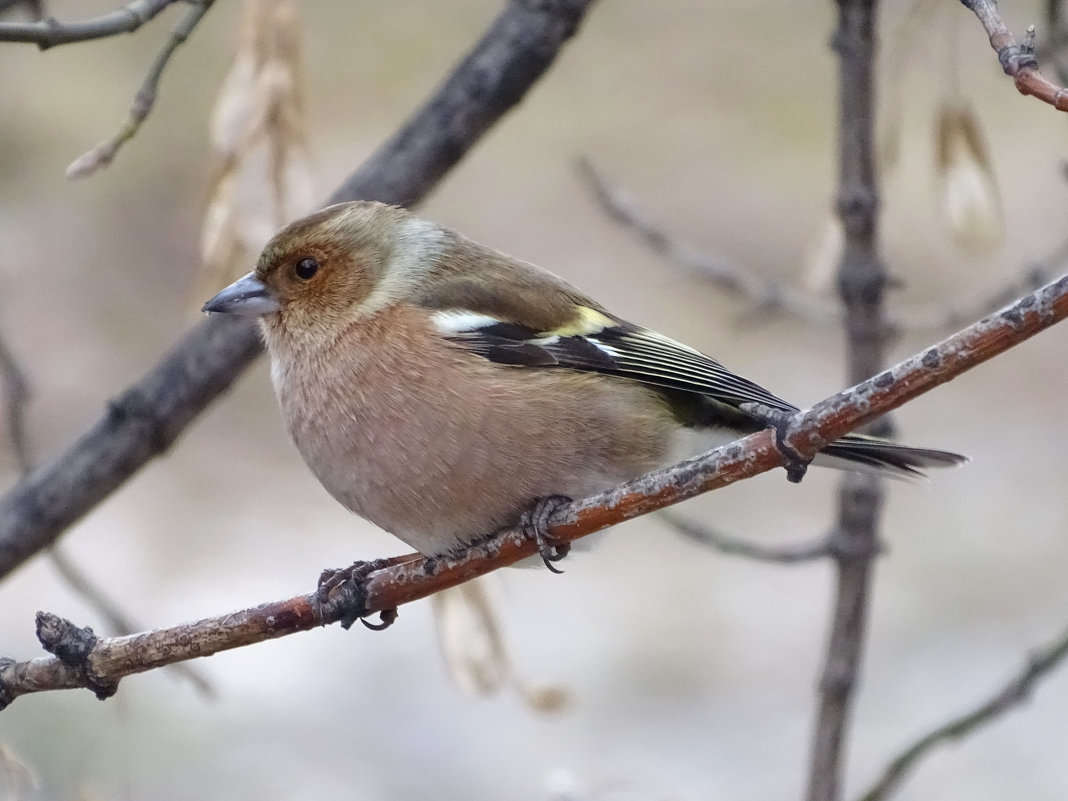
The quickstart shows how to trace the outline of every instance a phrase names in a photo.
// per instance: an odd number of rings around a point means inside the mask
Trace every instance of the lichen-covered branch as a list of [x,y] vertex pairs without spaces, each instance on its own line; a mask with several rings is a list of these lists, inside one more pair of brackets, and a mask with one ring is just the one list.
[[[39,622],[39,629],[50,634],[43,644],[62,655],[21,662],[0,658],[0,703],[9,703],[21,695],[48,690],[87,687],[106,695],[123,676],[341,621],[389,611],[537,553],[539,544],[515,530],[495,535],[458,557],[427,560],[415,555],[399,559],[355,582],[341,583],[322,599],[313,593],[183,625],[130,636],[98,640],[71,625],[61,626],[53,616]],[[1068,316],[1068,280],[1068,275],[1004,309],[860,384],[784,420],[784,437],[789,448],[805,459],[831,441],[1004,352]],[[549,520],[549,533],[554,541],[567,542],[694,496],[773,469],[783,462],[772,432],[765,430],[669,469],[653,473],[596,496],[561,506]],[[73,645],[66,642],[64,631],[72,633]]]

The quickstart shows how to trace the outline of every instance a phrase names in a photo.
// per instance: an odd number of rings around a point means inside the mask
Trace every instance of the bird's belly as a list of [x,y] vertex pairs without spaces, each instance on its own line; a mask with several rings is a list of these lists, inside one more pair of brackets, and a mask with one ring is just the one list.
[[311,392],[294,385],[278,391],[289,431],[303,458],[326,489],[340,503],[428,555],[440,554],[512,524],[538,498],[554,495],[585,497],[640,474],[664,462],[671,438],[659,423],[633,420],[635,406],[652,402],[645,390],[630,382],[602,382],[598,377],[578,375],[568,394],[560,396],[537,374],[513,385],[511,370],[488,365],[493,371],[487,375],[465,370],[463,381],[429,380],[425,370],[383,381],[353,381],[332,389],[317,380]]

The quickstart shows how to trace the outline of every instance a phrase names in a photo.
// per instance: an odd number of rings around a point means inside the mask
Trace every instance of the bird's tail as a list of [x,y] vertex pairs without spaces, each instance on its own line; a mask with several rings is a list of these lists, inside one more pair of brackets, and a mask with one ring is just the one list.
[[856,434],[849,434],[825,447],[814,459],[813,464],[847,470],[864,472],[910,480],[926,477],[925,469],[957,466],[969,461],[968,457],[951,452],[906,446],[884,439]]

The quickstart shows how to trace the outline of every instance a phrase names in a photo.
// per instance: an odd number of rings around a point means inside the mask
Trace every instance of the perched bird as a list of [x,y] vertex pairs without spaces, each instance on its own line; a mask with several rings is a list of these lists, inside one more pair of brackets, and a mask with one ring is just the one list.
[[[554,274],[491,249],[397,207],[370,201],[333,205],[283,228],[267,245],[254,270],[205,303],[204,311],[258,316],[271,362],[271,374],[286,426],[305,462],[336,500],[428,556],[441,555],[520,520],[540,499],[584,497],[770,425],[756,408],[792,413],[796,408],[693,348],[618,318]],[[866,436],[849,435],[826,446],[815,462],[906,477],[922,476],[922,468],[958,465],[965,458],[945,451],[913,448]]]

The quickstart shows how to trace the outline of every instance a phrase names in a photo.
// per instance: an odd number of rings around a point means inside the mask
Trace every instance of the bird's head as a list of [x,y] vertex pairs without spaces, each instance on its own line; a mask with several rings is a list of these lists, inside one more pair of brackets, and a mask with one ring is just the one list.
[[275,329],[304,339],[326,337],[403,297],[439,247],[441,230],[400,208],[379,203],[362,201],[334,205],[285,226],[269,241],[259,258],[256,268],[206,302],[204,312],[261,316],[268,331]]

